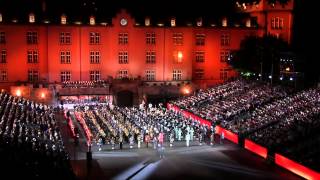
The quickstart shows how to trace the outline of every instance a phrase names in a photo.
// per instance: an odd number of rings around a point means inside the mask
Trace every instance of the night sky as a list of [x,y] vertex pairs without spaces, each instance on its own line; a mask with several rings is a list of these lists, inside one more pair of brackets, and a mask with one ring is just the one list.
[[217,0],[213,1],[203,0],[192,1],[172,0],[155,0],[151,1],[145,0],[0,0],[0,11],[10,16],[19,16],[27,15],[31,10],[37,14],[43,14],[42,9],[42,2],[46,1],[46,10],[45,15],[51,18],[58,17],[63,13],[65,13],[73,19],[86,19],[89,15],[93,14],[102,19],[107,18],[111,18],[121,8],[126,8],[134,17],[138,18],[148,15],[153,17],[164,18],[168,16],[174,16],[184,18],[203,16],[212,18],[224,15],[229,15],[233,12],[234,4],[234,0]]

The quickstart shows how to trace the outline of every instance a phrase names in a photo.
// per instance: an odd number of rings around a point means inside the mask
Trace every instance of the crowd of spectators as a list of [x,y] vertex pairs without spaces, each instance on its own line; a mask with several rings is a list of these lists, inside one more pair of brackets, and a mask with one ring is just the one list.
[[101,88],[108,87],[110,83],[108,81],[104,80],[99,80],[95,81],[66,81],[62,83],[62,87],[65,88]]
[[0,98],[0,156],[1,172],[4,177],[9,177],[14,179],[22,176],[23,178],[32,179],[37,178],[44,179],[48,177],[53,178],[60,178],[64,177],[70,179],[74,178],[69,161],[69,158],[61,138],[59,127],[55,118],[55,112],[52,107],[30,101],[20,97],[15,97],[1,91]]
[[201,90],[194,95],[174,101],[172,103],[205,119],[209,120],[234,133],[239,135],[240,139],[247,138],[267,148],[271,154],[278,153],[286,155],[297,161],[319,170],[320,136],[318,132],[320,128],[320,88],[314,88],[298,92],[294,92],[290,89],[278,86],[272,86],[254,81],[236,80],[205,90]]

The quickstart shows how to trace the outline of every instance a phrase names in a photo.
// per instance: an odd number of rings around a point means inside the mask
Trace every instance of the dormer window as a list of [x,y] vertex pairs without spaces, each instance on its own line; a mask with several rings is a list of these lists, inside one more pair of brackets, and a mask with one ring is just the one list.
[[249,17],[246,21],[246,27],[251,27],[251,19]]
[[150,19],[151,18],[147,17],[145,19],[145,26],[150,26]]
[[222,25],[223,27],[227,27],[227,18],[225,16],[222,20]]
[[197,26],[200,27],[202,26],[202,18],[199,18],[197,21]]
[[176,19],[175,18],[171,18],[171,22],[170,20],[171,24],[171,26],[174,27],[176,26]]
[[89,22],[90,20],[90,25],[95,25],[95,17],[94,16],[90,16]]
[[67,23],[67,19],[66,15],[61,15],[61,24],[66,24]]
[[30,13],[29,16],[29,23],[35,23],[35,15],[32,13]]

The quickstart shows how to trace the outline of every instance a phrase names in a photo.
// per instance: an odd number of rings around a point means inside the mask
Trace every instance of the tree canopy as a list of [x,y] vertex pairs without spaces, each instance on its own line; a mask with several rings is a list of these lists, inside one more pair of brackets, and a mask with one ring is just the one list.
[[281,52],[289,50],[289,46],[284,40],[271,36],[258,37],[254,36],[249,36],[242,41],[240,45],[240,49],[231,53],[230,61],[229,61],[232,66],[237,70],[243,72],[250,72],[259,74],[262,72],[262,76],[268,76],[272,74],[277,75],[279,71],[279,56]]

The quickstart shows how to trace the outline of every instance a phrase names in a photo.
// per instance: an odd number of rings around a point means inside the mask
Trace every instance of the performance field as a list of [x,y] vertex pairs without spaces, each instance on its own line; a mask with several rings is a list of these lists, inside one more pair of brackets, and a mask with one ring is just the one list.
[[152,144],[148,149],[145,145],[139,149],[136,147],[130,149],[129,145],[124,145],[123,150],[119,150],[117,145],[116,150],[112,150],[110,145],[103,146],[102,150],[98,152],[98,147],[94,147],[92,166],[87,165],[85,152],[81,152],[80,147],[76,147],[77,152],[72,156],[78,160],[72,160],[72,165],[77,176],[81,179],[112,179],[116,180],[127,179],[135,179],[139,180],[144,179],[237,179],[294,179],[303,179],[258,157],[243,149],[241,149],[235,145],[227,141],[223,141],[223,144],[218,143],[211,146],[204,143],[200,146],[198,142],[192,142],[188,148],[185,142],[178,142],[172,147],[168,144],[164,144],[163,157],[160,156],[159,148],[155,149]]
[[[246,150],[216,134],[214,139],[204,137],[204,140],[199,139],[199,134],[195,138],[189,141],[189,147],[185,138],[179,137],[170,140],[170,136],[164,135],[164,139],[169,138],[169,140],[162,143],[149,141],[148,148],[146,142],[130,141],[124,142],[121,150],[119,142],[115,141],[98,142],[99,140],[91,143],[90,149],[93,154],[88,154],[87,140],[85,131],[79,131],[79,137],[76,142],[73,138],[70,138],[70,131],[69,126],[65,119],[64,115],[60,114],[56,117],[61,120],[61,128],[63,137],[65,137],[64,141],[67,142],[67,148],[70,154],[72,168],[76,176],[80,179],[113,179],[117,180],[126,179],[219,179],[233,179],[237,178],[246,179],[302,179],[302,178],[288,171],[277,166],[270,160],[266,160]],[[75,122],[75,129],[81,129],[81,125],[77,123],[74,109],[70,111],[70,120]],[[88,109],[85,114],[90,112]],[[132,110],[125,109],[129,112]]]

